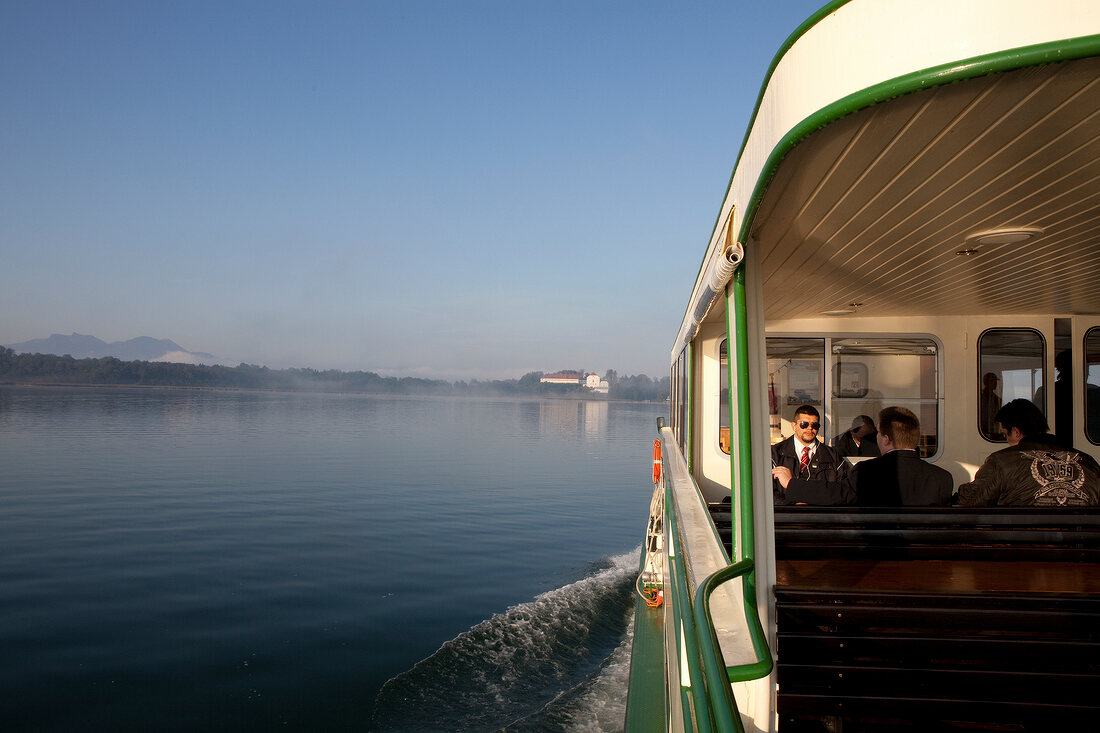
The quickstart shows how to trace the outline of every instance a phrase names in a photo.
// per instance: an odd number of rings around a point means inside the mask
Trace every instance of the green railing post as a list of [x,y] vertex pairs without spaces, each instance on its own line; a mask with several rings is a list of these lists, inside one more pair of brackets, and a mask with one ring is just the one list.
[[[747,304],[745,285],[745,268],[743,264],[735,272],[732,281],[732,298],[727,294],[727,340],[731,344],[730,373],[730,394],[731,402],[736,387],[736,408],[738,431],[745,438],[737,440],[737,475],[732,477],[735,486],[739,488],[741,558],[730,559],[753,559],[755,555],[754,546],[755,537],[751,431],[751,415],[749,390]],[[744,578],[746,603],[756,607],[755,572],[749,571]],[[733,312],[733,328],[730,334],[729,314]],[[730,415],[734,414],[734,405],[730,404]],[[731,448],[734,442],[731,434]]]

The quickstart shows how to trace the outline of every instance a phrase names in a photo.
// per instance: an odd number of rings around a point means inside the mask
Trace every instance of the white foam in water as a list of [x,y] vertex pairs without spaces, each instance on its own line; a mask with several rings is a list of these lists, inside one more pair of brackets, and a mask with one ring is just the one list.
[[375,730],[444,729],[451,730],[552,730],[607,731],[622,730],[632,628],[629,619],[639,550],[607,559],[609,566],[566,586],[542,594],[478,624],[443,645],[435,653],[384,685],[375,702]]
[[586,690],[567,711],[567,721],[563,728],[574,733],[608,733],[622,730],[626,711],[626,692],[628,685],[631,649],[633,638],[633,620],[631,620],[622,641],[603,665],[599,675],[591,683]]

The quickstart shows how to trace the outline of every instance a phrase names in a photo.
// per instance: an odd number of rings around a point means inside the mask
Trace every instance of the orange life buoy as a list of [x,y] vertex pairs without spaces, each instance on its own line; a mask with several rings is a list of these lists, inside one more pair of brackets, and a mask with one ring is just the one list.
[[653,481],[655,485],[660,481],[662,471],[661,440],[655,440],[653,446]]

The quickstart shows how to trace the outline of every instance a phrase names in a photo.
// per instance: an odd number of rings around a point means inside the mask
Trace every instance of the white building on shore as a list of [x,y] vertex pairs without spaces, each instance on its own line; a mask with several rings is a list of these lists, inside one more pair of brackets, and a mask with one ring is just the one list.
[[540,383],[556,384],[581,385],[584,379],[584,375],[580,372],[570,371],[563,371],[545,375],[540,378]]
[[598,374],[573,371],[562,371],[544,375],[540,378],[540,382],[548,384],[575,385],[586,390],[602,394],[607,394],[609,390],[609,385],[608,381],[601,379]]
[[609,382],[601,379],[597,373],[591,373],[586,376],[584,386],[590,390],[602,394],[607,394],[609,390]]

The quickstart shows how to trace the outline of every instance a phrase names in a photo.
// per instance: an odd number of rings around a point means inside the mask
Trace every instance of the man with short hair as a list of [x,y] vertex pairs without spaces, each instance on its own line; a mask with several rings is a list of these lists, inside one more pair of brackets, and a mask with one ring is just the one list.
[[880,453],[877,443],[877,432],[875,424],[871,417],[866,415],[860,415],[853,419],[851,429],[836,437],[832,443],[842,457],[878,457]]
[[791,424],[794,433],[791,437],[772,446],[773,480],[774,500],[777,505],[791,504],[840,505],[851,503],[853,497],[849,464],[834,449],[817,439],[821,419],[816,408],[807,404],[797,408]]
[[995,416],[1010,446],[992,453],[978,470],[973,481],[959,487],[959,505],[970,506],[1095,506],[1100,504],[1100,465],[1089,455],[1062,445],[1060,438],[1050,434],[1046,418],[1035,404],[1025,399],[1015,399],[1004,405]]
[[880,412],[877,439],[882,456],[858,463],[853,472],[857,504],[864,506],[947,506],[951,500],[954,483],[950,473],[921,459],[917,450],[920,437],[920,426],[918,417],[910,410],[900,407],[888,407]]

